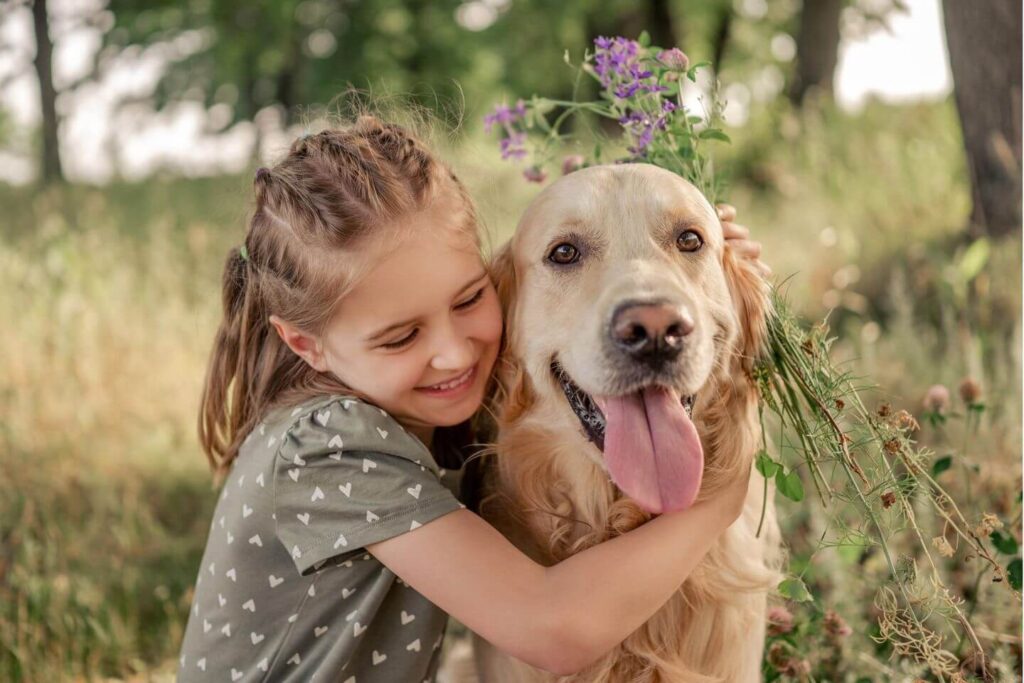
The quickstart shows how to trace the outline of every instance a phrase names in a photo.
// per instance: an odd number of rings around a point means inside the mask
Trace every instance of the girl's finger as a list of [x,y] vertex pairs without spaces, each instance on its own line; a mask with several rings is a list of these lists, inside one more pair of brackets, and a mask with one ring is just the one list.
[[739,238],[743,239],[748,238],[750,233],[749,229],[744,226],[729,222],[722,222],[723,234],[726,240]]
[[753,260],[759,259],[762,249],[761,242],[743,239],[729,240],[728,246],[741,256]]
[[717,215],[721,221],[731,221],[735,219],[736,215],[736,209],[732,205],[724,203],[716,204]]

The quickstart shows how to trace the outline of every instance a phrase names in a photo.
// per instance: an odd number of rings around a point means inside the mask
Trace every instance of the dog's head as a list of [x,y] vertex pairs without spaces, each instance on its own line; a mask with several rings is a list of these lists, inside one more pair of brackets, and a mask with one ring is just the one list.
[[694,186],[672,173],[645,163],[592,167],[565,176],[543,191],[526,210],[512,239],[493,262],[493,272],[506,314],[507,345],[500,371],[506,391],[505,421],[529,406],[534,413],[577,432],[593,445],[581,450],[607,469],[618,486],[652,513],[685,508],[697,497],[704,468],[703,447],[692,417],[694,403],[713,402],[725,386],[742,382],[765,339],[766,285],[754,267],[728,250],[715,210]]

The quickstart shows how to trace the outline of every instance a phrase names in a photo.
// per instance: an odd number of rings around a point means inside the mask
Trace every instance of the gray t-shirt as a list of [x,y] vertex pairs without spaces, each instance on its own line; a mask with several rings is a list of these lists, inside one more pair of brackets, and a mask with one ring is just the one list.
[[434,681],[447,615],[367,553],[363,547],[406,532],[460,508],[454,473],[440,468],[425,445],[377,407],[349,396],[327,396],[271,413],[247,438],[223,486],[199,572],[179,662],[178,681],[335,681],[349,683]]

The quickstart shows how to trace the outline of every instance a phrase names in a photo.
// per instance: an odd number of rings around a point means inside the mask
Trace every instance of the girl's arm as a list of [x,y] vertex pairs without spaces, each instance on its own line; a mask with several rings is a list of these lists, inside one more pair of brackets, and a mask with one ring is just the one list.
[[552,567],[544,567],[530,559],[481,518],[465,509],[451,513],[412,531],[366,547],[372,554],[420,593],[502,651],[533,666],[561,675],[573,674],[597,660],[645,622],[673,595],[721,533],[739,517],[747,491],[748,479],[723,491],[715,500],[698,503],[685,511],[663,514],[636,529],[581,552]]

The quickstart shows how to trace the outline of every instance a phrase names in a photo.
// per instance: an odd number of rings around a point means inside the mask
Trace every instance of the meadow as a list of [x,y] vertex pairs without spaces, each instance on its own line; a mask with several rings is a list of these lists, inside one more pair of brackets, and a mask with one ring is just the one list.
[[[0,681],[170,680],[216,493],[195,436],[197,404],[207,355],[220,314],[220,272],[227,249],[241,241],[250,195],[250,177],[181,178],[159,176],[138,184],[33,188],[0,187],[0,314],[8,326],[0,345]],[[727,199],[739,209],[738,222],[751,228],[790,303],[810,324],[829,317],[835,358],[862,378],[868,401],[910,411],[921,424],[915,439],[952,463],[941,480],[977,521],[992,512],[1019,543],[1021,467],[1021,245],[1019,235],[1005,242],[973,241],[963,231],[971,199],[954,105],[949,101],[900,107],[872,104],[858,116],[811,106],[800,116],[783,108],[766,111],[736,132],[720,160],[735,178]],[[778,502],[792,572],[801,574],[816,601],[789,606],[801,654],[824,681],[933,680],[874,641],[873,568],[858,548],[819,548],[820,518],[812,495],[805,503]],[[524,182],[518,168],[500,160],[492,140],[472,136],[445,149],[445,155],[467,183],[495,246],[512,232],[517,216],[539,187]],[[1000,681],[1020,679],[1020,596],[960,556],[947,559]],[[921,400],[932,385],[942,384],[952,392],[944,422],[928,422]],[[969,426],[957,388],[966,377],[980,384],[984,409]],[[838,635],[823,616],[833,609],[853,631]]]

